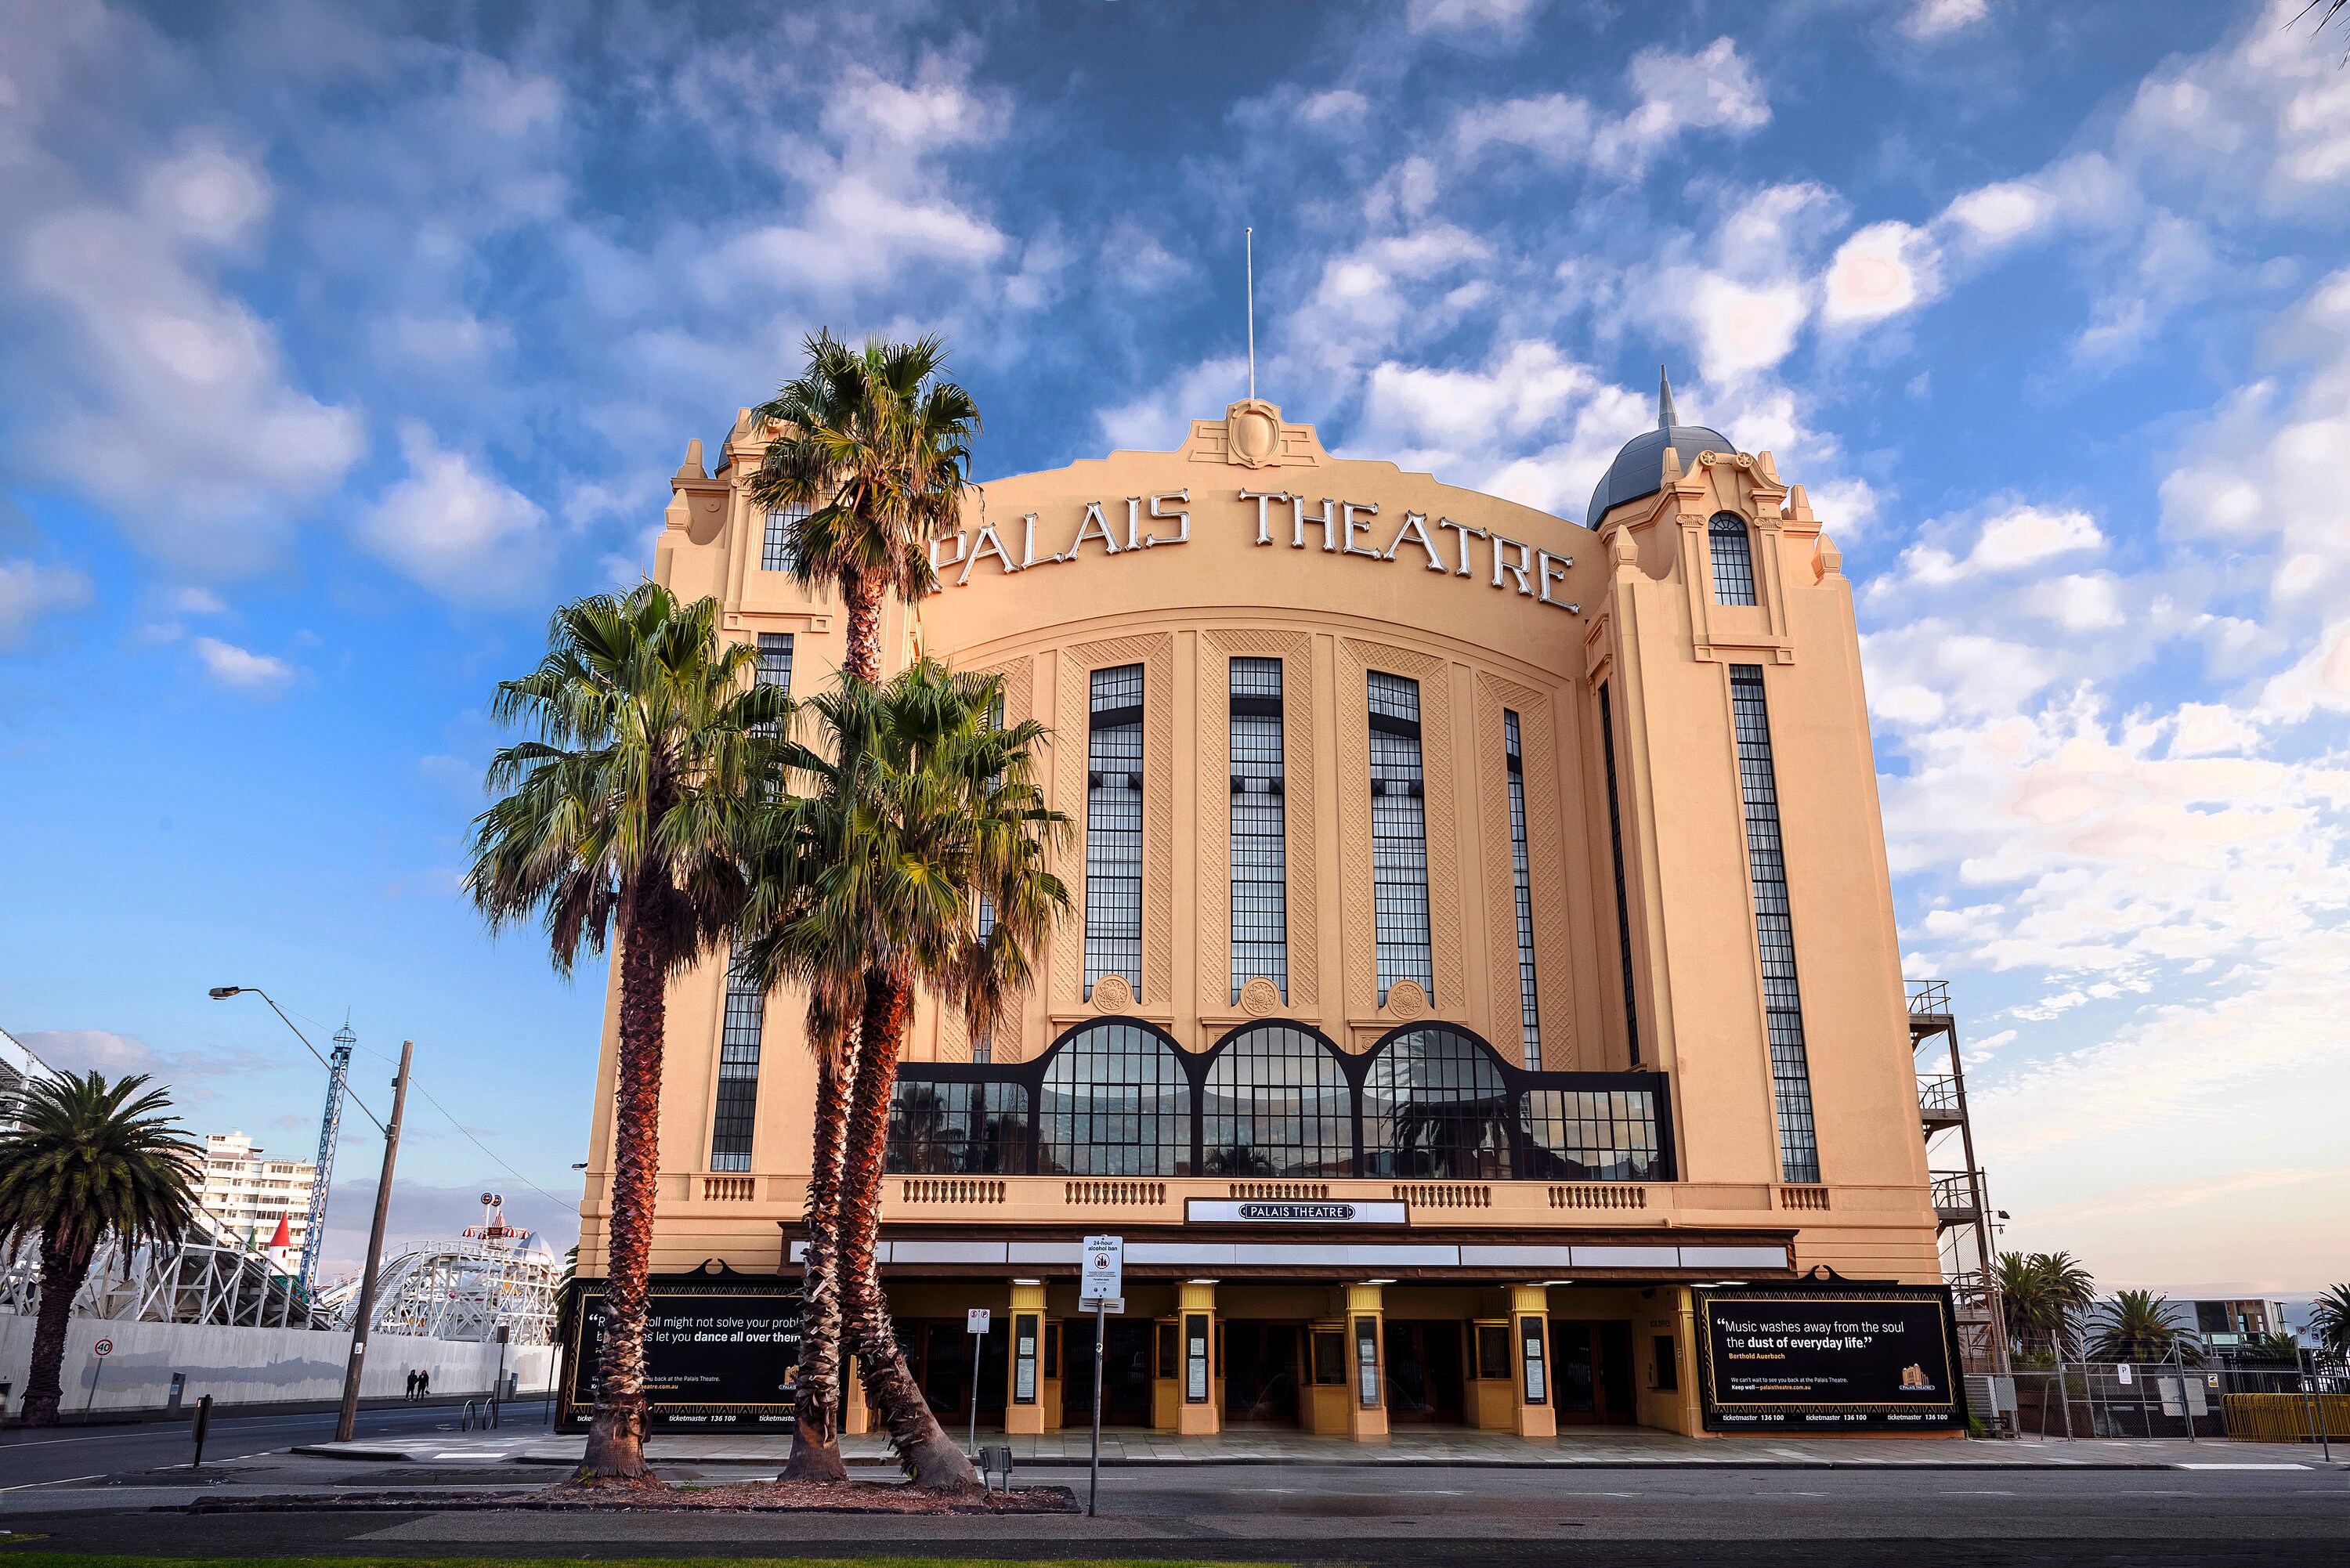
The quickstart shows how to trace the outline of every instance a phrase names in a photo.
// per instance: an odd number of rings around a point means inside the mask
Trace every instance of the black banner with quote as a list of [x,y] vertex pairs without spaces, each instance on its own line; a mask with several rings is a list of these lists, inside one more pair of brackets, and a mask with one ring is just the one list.
[[[789,1430],[794,1418],[794,1382],[799,1350],[802,1303],[797,1278],[739,1274],[715,1262],[696,1272],[650,1277],[645,1339],[647,1419],[650,1431]],[[556,1415],[557,1430],[585,1431],[592,1413],[606,1282],[578,1280],[561,1326],[568,1369]]]
[[1966,1428],[1967,1408],[1950,1298],[1946,1286],[1800,1283],[1694,1289],[1703,1426],[1711,1431],[1948,1431]]

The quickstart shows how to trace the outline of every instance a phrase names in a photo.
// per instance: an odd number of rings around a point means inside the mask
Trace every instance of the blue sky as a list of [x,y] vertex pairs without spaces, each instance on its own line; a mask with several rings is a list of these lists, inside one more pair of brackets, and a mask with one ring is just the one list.
[[[1958,988],[1984,1153],[2015,1245],[2072,1248],[2110,1282],[2301,1290],[2350,1274],[2350,72],[2283,0],[2267,5],[1839,0],[1754,6],[1420,0],[1326,7],[1121,3],[810,7],[0,5],[0,787],[16,825],[0,916],[0,1023],[60,1061],[161,1072],[201,1126],[308,1146],[320,1075],[256,1002],[205,1001],[211,983],[265,984],[325,1036],[348,1010],[368,1051],[415,1037],[424,1085],[396,1229],[440,1231],[486,1185],[556,1233],[585,1137],[601,971],[564,985],[529,939],[485,940],[456,887],[495,679],[527,666],[552,601],[640,571],[683,445],[773,389],[806,331],[944,331],[988,418],[983,475],[1174,441],[1242,389],[1241,228],[1256,227],[1261,388],[1346,453],[1388,458],[1576,518],[1615,446],[1650,421],[1656,363],[1673,364],[1682,410],[1807,483],[1856,584],[1906,952]],[[346,1148],[329,1254],[353,1260],[377,1148]],[[388,1064],[362,1055],[361,1090],[380,1103]]]

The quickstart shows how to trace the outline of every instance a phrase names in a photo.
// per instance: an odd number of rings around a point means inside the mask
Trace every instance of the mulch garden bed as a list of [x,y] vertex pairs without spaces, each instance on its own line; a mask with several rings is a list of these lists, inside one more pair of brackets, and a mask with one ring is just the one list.
[[186,1512],[225,1513],[306,1511],[797,1512],[899,1514],[1065,1514],[1082,1512],[1070,1488],[1032,1487],[987,1492],[983,1497],[953,1498],[923,1492],[901,1484],[860,1481],[811,1483],[766,1481],[717,1485],[565,1484],[532,1492],[346,1492],[341,1494],[196,1499]]

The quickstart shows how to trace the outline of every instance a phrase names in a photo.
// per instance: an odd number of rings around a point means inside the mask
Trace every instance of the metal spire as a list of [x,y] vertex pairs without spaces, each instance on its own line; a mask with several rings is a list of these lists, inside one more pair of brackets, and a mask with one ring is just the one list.
[[1678,422],[1669,380],[1664,366],[1659,366],[1659,431],[1669,431]]
[[1244,228],[1244,242],[1246,263],[1246,300],[1249,370],[1249,397],[1252,401],[1256,399],[1256,370],[1253,335],[1253,226]]
[[314,1185],[306,1220],[307,1227],[298,1276],[300,1293],[306,1302],[316,1300],[317,1266],[323,1244],[325,1218],[338,1142],[343,1099],[356,1037],[348,1014],[344,1025],[333,1037],[328,1082],[315,1165]]

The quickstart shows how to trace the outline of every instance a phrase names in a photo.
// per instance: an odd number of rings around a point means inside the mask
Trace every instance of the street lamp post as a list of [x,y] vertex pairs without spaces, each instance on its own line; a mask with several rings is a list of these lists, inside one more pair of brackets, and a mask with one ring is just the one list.
[[[374,1303],[376,1278],[380,1266],[413,1046],[411,1042],[403,1041],[390,1121],[383,1125],[385,1149],[365,1262],[358,1295],[336,1441],[351,1441],[354,1435],[367,1339]],[[256,987],[229,985],[211,987],[208,994],[214,1000],[225,1000],[248,992],[261,997],[314,1054],[318,1053],[267,993]]]

